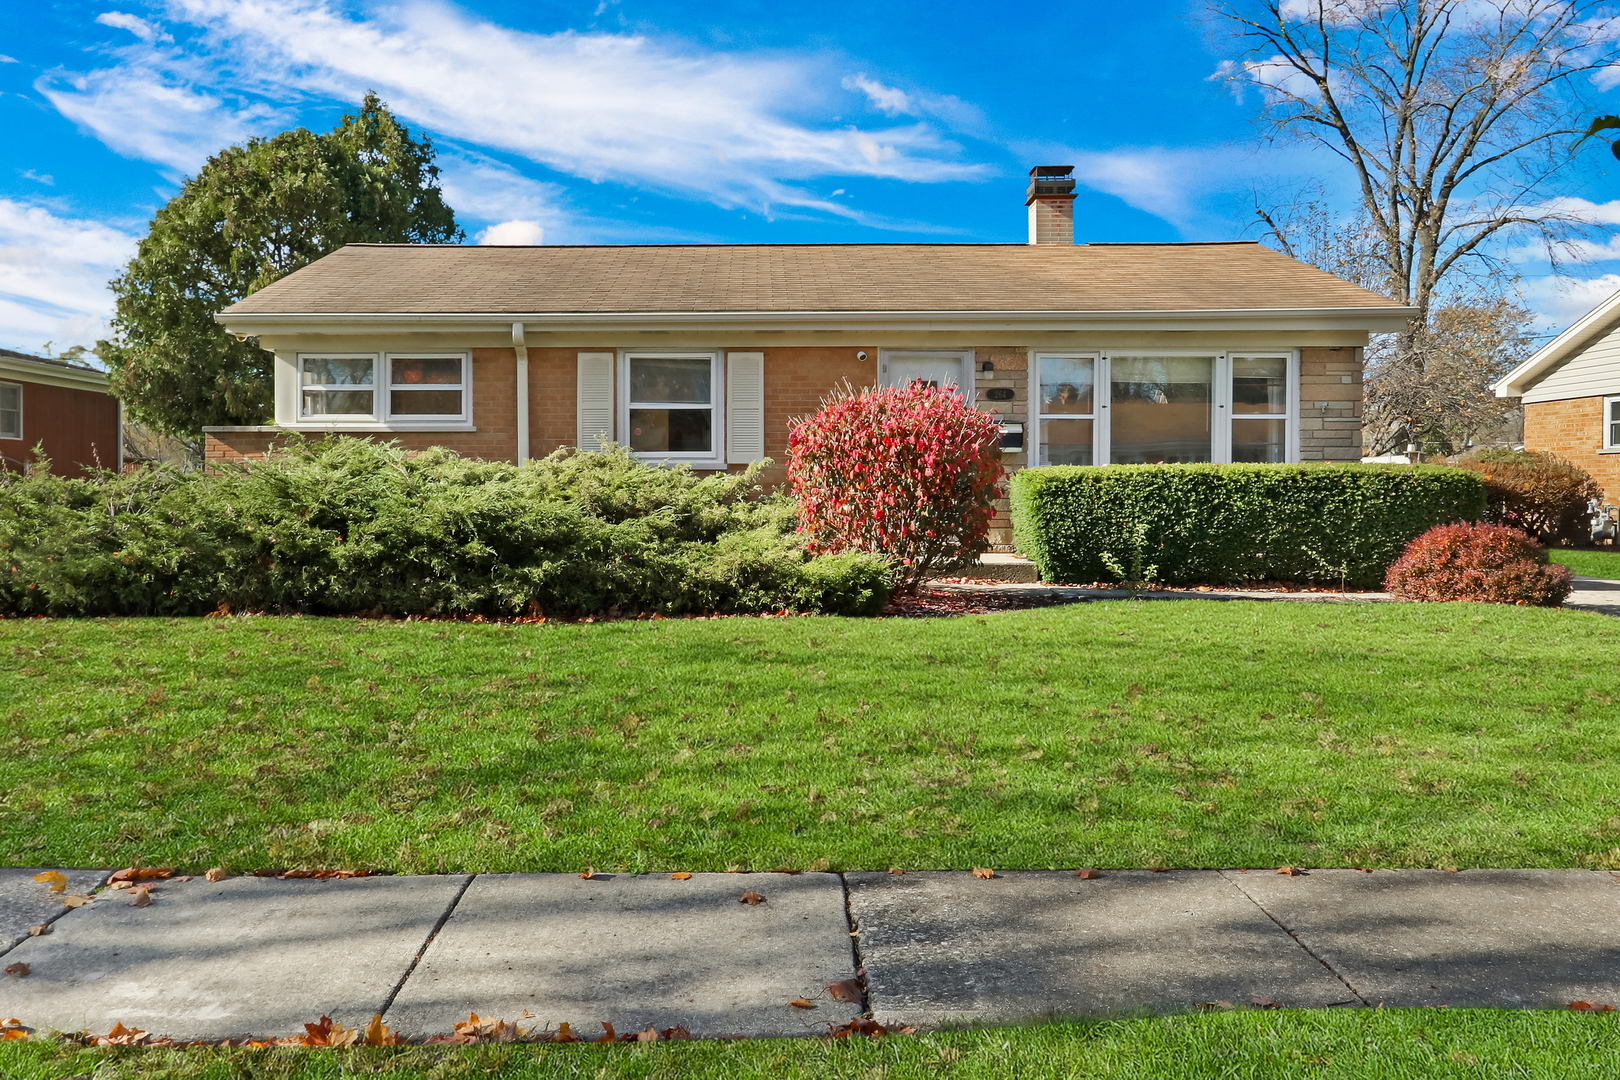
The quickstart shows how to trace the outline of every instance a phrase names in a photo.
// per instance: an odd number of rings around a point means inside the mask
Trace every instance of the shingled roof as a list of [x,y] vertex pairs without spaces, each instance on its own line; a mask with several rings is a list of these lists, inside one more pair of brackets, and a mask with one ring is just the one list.
[[526,314],[876,312],[1111,312],[1398,308],[1393,301],[1253,242],[1228,243],[1047,245],[965,244],[534,246],[348,245],[226,309],[222,316],[254,315]]

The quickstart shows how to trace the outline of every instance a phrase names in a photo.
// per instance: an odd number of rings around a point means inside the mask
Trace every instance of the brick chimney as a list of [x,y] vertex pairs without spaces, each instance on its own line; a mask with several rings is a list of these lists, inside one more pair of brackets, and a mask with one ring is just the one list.
[[1073,206],[1075,181],[1072,177],[1073,166],[1038,166],[1031,169],[1026,204],[1029,209],[1029,244],[1073,244]]

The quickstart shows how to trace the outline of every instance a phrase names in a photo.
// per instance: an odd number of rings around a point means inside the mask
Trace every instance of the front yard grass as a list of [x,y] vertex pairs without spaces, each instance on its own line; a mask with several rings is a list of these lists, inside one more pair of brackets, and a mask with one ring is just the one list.
[[1522,1076],[1548,1080],[1612,1076],[1620,1071],[1620,1023],[1611,1016],[1538,1011],[1436,1010],[1325,1010],[1310,1012],[1243,1012],[1144,1019],[1121,1019],[880,1039],[723,1041],[604,1046],[504,1046],[351,1050],[86,1050],[60,1044],[13,1043],[0,1048],[0,1068],[10,1080],[63,1080],[94,1075],[97,1080],[232,1080],[247,1076],[265,1080],[426,1080],[494,1076],[530,1080],[587,1076],[607,1080],[910,1080],[941,1077],[974,1080],[1115,1076],[1199,1080],[1216,1076],[1292,1080],[1428,1080],[1432,1078]]
[[1566,549],[1554,549],[1549,552],[1549,560],[1569,567],[1578,576],[1615,580],[1620,580],[1620,551],[1612,550]]
[[0,859],[6,865],[361,868],[394,872],[789,869],[1356,866],[1620,867],[1620,621],[1575,611],[1472,605],[1185,602],[1105,602],[953,620],[735,619],[534,626],[276,618],[0,621],[0,762]]

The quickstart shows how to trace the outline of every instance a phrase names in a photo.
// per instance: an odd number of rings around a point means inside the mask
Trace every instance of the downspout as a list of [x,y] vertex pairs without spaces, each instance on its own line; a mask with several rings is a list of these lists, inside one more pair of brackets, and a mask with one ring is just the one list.
[[512,337],[516,360],[516,417],[517,464],[521,466],[529,460],[530,438],[529,393],[529,361],[525,340],[524,323],[515,321],[512,325]]

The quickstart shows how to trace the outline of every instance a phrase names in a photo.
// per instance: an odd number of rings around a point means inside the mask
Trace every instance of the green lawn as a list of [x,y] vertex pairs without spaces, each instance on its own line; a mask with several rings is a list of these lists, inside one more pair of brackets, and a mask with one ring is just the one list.
[[380,1080],[448,1080],[460,1077],[728,1080],[852,1080],[1089,1078],[1107,1076],[1208,1080],[1215,1077],[1375,1080],[1520,1076],[1548,1080],[1613,1076],[1620,1072],[1620,1024],[1611,1016],[1529,1011],[1360,1011],[1246,1012],[941,1033],[881,1040],[701,1042],[632,1046],[501,1046],[464,1049],[412,1048],[396,1050],[88,1050],[49,1044],[11,1044],[0,1048],[0,1069],[9,1080],[63,1080],[69,1076],[102,1080],[331,1080],[364,1077]]
[[1550,561],[1568,566],[1576,575],[1620,581],[1620,551],[1606,550],[1602,551],[1594,550],[1555,549],[1549,552]]
[[819,869],[1128,866],[1620,866],[1619,620],[1572,611],[1474,605],[1330,605],[1233,602],[1115,602],[950,620],[739,619],[527,626],[300,619],[6,621],[0,627],[8,667],[0,679],[0,865],[364,868],[407,871]]

